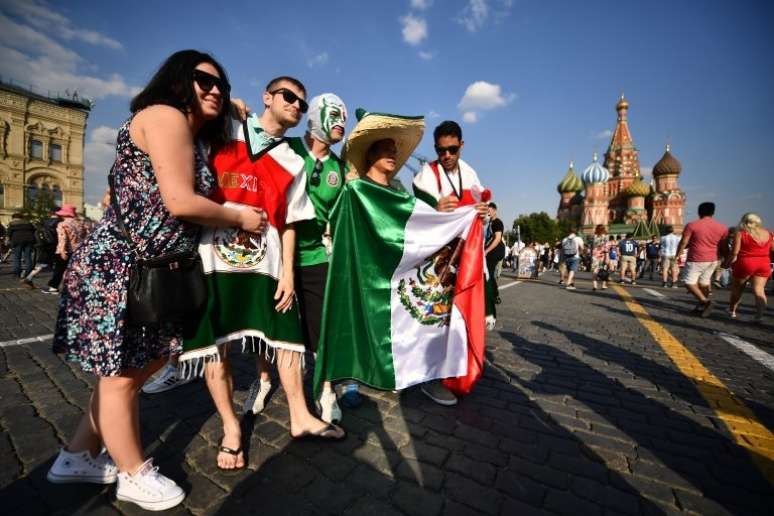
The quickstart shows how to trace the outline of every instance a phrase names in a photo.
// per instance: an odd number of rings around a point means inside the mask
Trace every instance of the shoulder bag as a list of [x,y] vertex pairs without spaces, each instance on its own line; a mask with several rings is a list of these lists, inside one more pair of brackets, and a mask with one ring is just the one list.
[[143,258],[134,245],[122,219],[122,214],[116,198],[113,169],[109,175],[111,204],[115,213],[118,226],[131,251],[136,256],[136,263],[130,267],[127,301],[127,323],[133,326],[157,326],[164,323],[182,324],[187,337],[196,326],[207,302],[207,287],[198,250],[198,244],[201,234],[200,227],[193,250],[170,253],[147,259]]

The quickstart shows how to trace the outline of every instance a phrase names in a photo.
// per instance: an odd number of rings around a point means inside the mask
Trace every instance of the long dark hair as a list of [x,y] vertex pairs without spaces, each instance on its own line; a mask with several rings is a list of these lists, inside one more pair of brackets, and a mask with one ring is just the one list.
[[[192,76],[194,68],[205,61],[216,68],[222,80],[228,83],[228,79],[224,69],[211,55],[194,50],[182,50],[171,55],[161,66],[143,90],[131,100],[130,109],[133,114],[151,105],[162,104],[176,108],[186,114],[190,113],[195,105],[196,99]],[[229,124],[230,100],[228,92],[221,91],[223,106],[218,116],[214,119],[206,122],[200,131],[199,136],[214,147],[221,145],[227,141],[229,132]]]

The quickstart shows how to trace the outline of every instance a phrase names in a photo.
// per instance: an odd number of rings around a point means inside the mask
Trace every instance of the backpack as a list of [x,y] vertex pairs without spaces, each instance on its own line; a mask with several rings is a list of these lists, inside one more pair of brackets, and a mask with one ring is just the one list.
[[577,255],[578,249],[577,241],[575,237],[568,237],[563,240],[562,245],[562,250],[565,257],[571,257]]
[[617,258],[617,252],[615,247],[611,248],[609,254],[609,258],[612,260],[616,260]]
[[44,246],[52,246],[57,244],[58,238],[56,228],[56,224],[52,224],[48,222],[43,222],[38,225],[35,230],[35,239],[38,244]]

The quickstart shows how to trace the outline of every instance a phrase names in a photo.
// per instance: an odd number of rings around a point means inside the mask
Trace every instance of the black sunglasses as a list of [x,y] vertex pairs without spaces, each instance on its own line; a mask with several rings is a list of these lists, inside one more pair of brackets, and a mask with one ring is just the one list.
[[303,99],[298,96],[290,90],[285,88],[280,88],[273,91],[269,92],[271,96],[278,94],[282,94],[283,100],[289,104],[294,104],[297,100],[299,103],[299,108],[302,113],[306,113],[309,107],[308,103]]
[[230,85],[223,79],[203,71],[195,69],[192,74],[193,79],[203,91],[208,92],[216,85],[221,95],[228,96],[230,93]]
[[315,187],[319,186],[321,181],[321,173],[323,166],[322,161],[316,160],[313,171],[312,175],[310,177],[310,184]]
[[456,155],[459,151],[461,146],[455,145],[446,147],[435,146],[435,150],[438,155],[444,155],[447,151],[452,155]]

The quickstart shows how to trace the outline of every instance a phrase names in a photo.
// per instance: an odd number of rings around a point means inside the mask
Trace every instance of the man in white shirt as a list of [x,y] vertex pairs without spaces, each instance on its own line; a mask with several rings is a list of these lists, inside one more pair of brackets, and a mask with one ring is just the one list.
[[416,197],[435,207],[439,211],[452,211],[459,206],[475,204],[484,218],[487,213],[487,204],[476,201],[472,194],[471,190],[484,190],[474,169],[460,158],[464,143],[460,126],[454,121],[444,121],[434,131],[435,149],[438,156],[438,160],[424,164],[421,171],[416,175],[413,181],[413,189]]
[[578,270],[581,252],[584,246],[583,240],[577,236],[574,230],[571,230],[570,234],[562,240],[561,247],[567,271],[566,290],[575,290],[574,280],[575,274]]
[[525,245],[522,241],[518,240],[514,243],[511,249],[511,259],[512,269],[514,272],[518,270],[519,253],[524,249]]
[[661,238],[660,245],[661,270],[662,278],[662,287],[667,288],[667,279],[671,270],[671,287],[674,289],[678,288],[677,281],[678,280],[679,268],[677,264],[677,249],[681,238],[674,234],[674,230],[672,226],[666,227],[666,235]]
[[[475,205],[481,217],[486,217],[489,204],[475,200],[471,190],[483,190],[475,170],[459,158],[464,144],[461,127],[455,121],[444,121],[434,129],[434,142],[438,160],[425,164],[413,180],[413,189],[416,197],[443,212],[451,212],[459,206]],[[439,379],[423,384],[420,391],[437,403],[448,406],[455,405],[458,399],[446,388]]]

